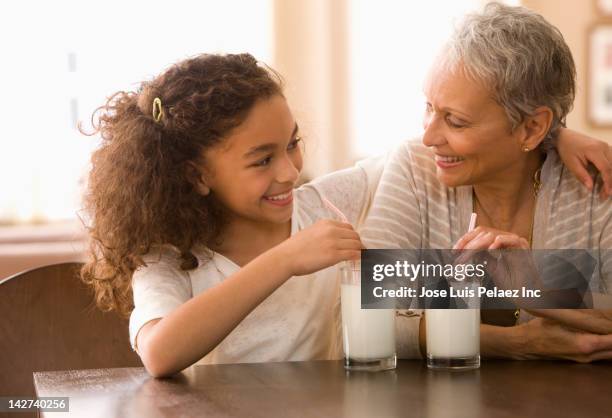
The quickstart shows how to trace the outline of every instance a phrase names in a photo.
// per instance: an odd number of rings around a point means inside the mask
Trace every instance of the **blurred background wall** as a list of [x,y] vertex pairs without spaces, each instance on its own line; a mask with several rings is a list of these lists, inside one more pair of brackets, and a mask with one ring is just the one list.
[[522,0],[522,5],[541,14],[561,31],[572,52],[577,67],[577,84],[578,88],[573,110],[568,117],[567,122],[568,126],[598,138],[604,139],[612,143],[612,128],[597,128],[588,122],[587,111],[587,86],[588,36],[590,28],[596,23],[605,22],[609,23],[612,19],[602,15],[597,7],[597,1],[581,0]]
[[[0,136],[0,277],[32,265],[83,257],[84,231],[77,218],[91,151],[99,144],[97,138],[82,136],[75,127],[82,121],[86,130],[91,112],[116,90],[136,90],[140,81],[156,75],[173,62],[201,52],[249,52],[278,70],[285,78],[287,98],[306,140],[305,178],[312,178],[353,164],[358,159],[384,152],[401,141],[420,134],[423,106],[422,81],[437,50],[451,32],[454,23],[466,13],[487,3],[481,0],[394,1],[390,0],[241,0],[189,2],[131,1],[108,0],[103,3],[67,0],[51,2],[24,1],[5,6],[0,18],[0,36],[5,39],[0,84],[3,94],[0,104],[3,126]],[[586,120],[587,29],[601,18],[592,0],[523,0],[524,5],[540,13],[561,30],[573,52],[578,71],[578,95],[567,125],[596,137],[612,141],[612,129],[593,128]],[[519,0],[508,0],[507,4],[518,5]]]

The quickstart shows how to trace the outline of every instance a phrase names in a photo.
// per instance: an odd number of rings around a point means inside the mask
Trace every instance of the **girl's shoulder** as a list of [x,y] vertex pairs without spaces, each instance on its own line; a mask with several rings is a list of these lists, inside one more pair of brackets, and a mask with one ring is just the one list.
[[142,259],[145,264],[137,270],[155,268],[179,268],[180,264],[180,252],[174,247],[170,245],[153,245],[148,253],[143,256]]
[[189,289],[189,274],[185,271],[181,269],[181,261],[180,252],[173,247],[164,245],[160,245],[152,248],[146,255],[142,257],[144,264],[137,268],[134,272],[132,278],[132,286],[135,293],[141,290],[157,288],[167,289],[168,287],[177,286],[182,288]]
[[180,268],[180,255],[179,251],[170,246],[155,246],[143,258],[144,264],[137,269],[132,276],[132,289],[134,308],[130,317],[129,325],[130,341],[132,346],[136,351],[136,336],[143,325],[154,319],[162,318],[187,301],[194,295],[189,274]]

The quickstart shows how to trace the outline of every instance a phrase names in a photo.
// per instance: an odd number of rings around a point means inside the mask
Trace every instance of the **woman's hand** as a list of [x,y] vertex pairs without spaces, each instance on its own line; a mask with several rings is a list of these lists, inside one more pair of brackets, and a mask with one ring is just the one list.
[[519,359],[564,359],[584,363],[606,359],[612,359],[612,334],[603,335],[591,333],[569,328],[558,322],[547,318],[536,317],[530,321],[512,328],[516,335],[516,345],[512,357]]
[[530,289],[544,289],[532,257],[526,251],[491,251],[496,250],[510,249],[527,250],[531,247],[526,239],[516,234],[487,227],[479,226],[467,233],[457,241],[453,249],[466,251],[457,258],[456,263],[467,263],[476,258],[480,259],[487,264],[487,272],[497,285],[504,289],[519,289],[523,287]]
[[487,227],[479,226],[467,233],[457,241],[453,249],[460,250],[482,250],[489,249],[489,250],[506,248],[523,249],[529,249],[529,244],[526,239],[521,237],[516,234]]
[[558,136],[557,149],[562,160],[569,170],[591,191],[593,187],[593,180],[587,170],[589,163],[593,164],[599,171],[603,180],[604,186],[601,188],[600,197],[602,199],[612,196],[612,146],[607,143],[587,136],[566,128],[561,128]]
[[[486,275],[491,278],[498,288],[515,290],[523,288],[534,290],[540,290],[544,289],[538,270],[530,253],[526,251],[498,251],[502,250],[529,250],[529,244],[527,240],[515,234],[488,227],[479,226],[459,239],[453,249],[464,250],[455,261],[458,264],[471,264],[476,261],[480,264],[486,264]],[[522,308],[529,307],[538,307],[542,305],[533,305],[539,301],[529,297],[516,297],[511,299],[515,305]]]
[[580,331],[597,334],[612,334],[612,310],[608,309],[529,309],[528,312],[535,316],[554,321],[564,326]]
[[359,236],[350,224],[331,220],[320,220],[311,226],[299,232],[279,245],[278,249],[283,252],[283,256],[288,262],[291,275],[306,275],[346,260],[358,260],[361,254],[362,244]]

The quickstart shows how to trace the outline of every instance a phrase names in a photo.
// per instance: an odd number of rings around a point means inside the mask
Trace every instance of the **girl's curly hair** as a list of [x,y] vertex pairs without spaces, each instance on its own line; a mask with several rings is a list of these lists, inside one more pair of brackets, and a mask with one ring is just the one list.
[[[209,246],[219,235],[225,219],[223,207],[212,195],[204,196],[198,193],[190,167],[203,167],[203,151],[218,143],[244,121],[256,102],[282,93],[282,82],[277,73],[261,65],[249,54],[225,55],[202,54],[175,64],[152,81],[143,82],[138,92],[118,92],[93,113],[94,134],[101,134],[101,146],[91,155],[92,166],[84,199],[84,209],[90,219],[88,227],[90,238],[89,259],[80,272],[82,280],[93,287],[97,305],[104,310],[116,310],[126,316],[133,308],[131,282],[133,272],[145,263],[142,257],[160,246],[170,246],[180,254],[180,266],[184,271],[197,267],[198,262],[191,249],[196,245]],[[156,97],[161,100],[163,113],[158,123],[153,119],[153,103]]]

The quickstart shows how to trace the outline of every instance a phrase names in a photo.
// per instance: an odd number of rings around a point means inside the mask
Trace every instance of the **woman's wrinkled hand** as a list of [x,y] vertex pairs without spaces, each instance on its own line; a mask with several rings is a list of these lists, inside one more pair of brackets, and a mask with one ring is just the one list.
[[[462,254],[454,261],[459,264],[485,264],[487,276],[492,279],[496,286],[502,289],[513,290],[524,288],[532,290],[545,290],[531,253],[527,251],[512,251],[516,250],[529,250],[529,244],[527,240],[515,234],[488,227],[479,226],[459,239],[454,247],[455,250],[459,250]],[[528,307],[539,307],[540,305],[533,306],[534,298],[524,297],[516,297],[511,299],[515,305],[523,308]]]
[[514,328],[517,333],[517,347],[512,356],[517,359],[562,359],[585,363],[601,360],[612,359],[612,334],[598,334],[570,328],[552,319],[537,317]]
[[529,249],[529,244],[527,240],[513,233],[503,231],[488,227],[478,226],[473,230],[468,232],[460,238],[452,249],[459,250],[489,250],[506,248],[523,249]]
[[566,327],[580,331],[597,334],[612,334],[612,309],[529,309],[528,312],[535,316],[547,319],[552,320]]

